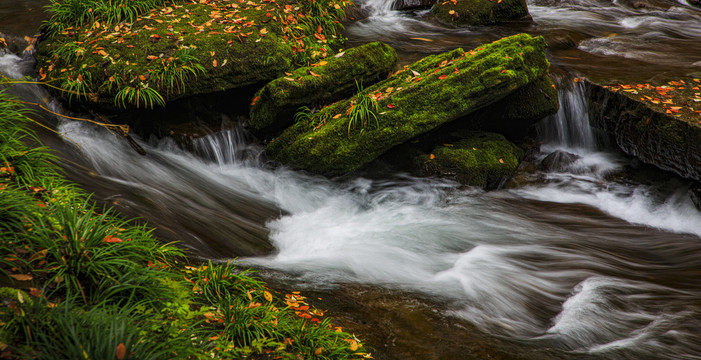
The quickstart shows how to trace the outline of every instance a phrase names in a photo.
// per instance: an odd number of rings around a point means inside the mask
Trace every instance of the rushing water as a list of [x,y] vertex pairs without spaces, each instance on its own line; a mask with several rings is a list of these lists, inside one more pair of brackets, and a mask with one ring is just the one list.
[[[701,216],[686,195],[687,182],[653,171],[606,147],[589,125],[584,89],[577,84],[560,87],[561,110],[541,123],[542,152],[536,162],[555,150],[578,155],[574,162],[556,171],[533,170],[519,175],[517,185],[489,193],[448,181],[397,174],[375,178],[326,179],[267,164],[260,146],[249,141],[236,122],[224,117],[222,129],[193,141],[187,152],[169,139],[138,139],[149,155],[141,157],[114,135],[85,123],[59,119],[58,130],[67,142],[51,145],[62,151],[68,175],[95,193],[95,197],[152,223],[164,239],[179,240],[204,259],[240,256],[243,264],[276,271],[280,277],[320,289],[349,284],[364,284],[434,299],[444,314],[471,322],[484,332],[528,346],[554,349],[561,358],[584,356],[605,359],[701,359]],[[466,46],[525,29],[544,34],[551,41],[553,61],[582,71],[594,69],[597,74],[628,67],[634,70],[698,67],[701,54],[697,39],[701,37],[701,12],[683,3],[648,3],[644,8],[623,2],[570,1],[529,3],[535,24],[455,29],[430,21],[425,11],[394,11],[387,2],[364,2],[369,17],[349,26],[348,34],[355,42],[380,38],[401,49],[406,59],[457,46]],[[6,54],[0,57],[0,71],[14,77],[29,73],[30,58]],[[19,95],[61,109],[39,88],[25,85]],[[603,68],[603,54],[611,65]],[[571,47],[559,46],[572,40]]]

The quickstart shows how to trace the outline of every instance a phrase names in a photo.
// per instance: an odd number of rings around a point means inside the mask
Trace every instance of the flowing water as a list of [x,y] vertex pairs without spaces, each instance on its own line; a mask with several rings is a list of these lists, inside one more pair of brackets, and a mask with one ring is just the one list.
[[[222,128],[195,140],[185,151],[170,139],[138,139],[149,155],[141,157],[113,135],[85,123],[59,119],[57,128],[66,142],[47,139],[62,154],[68,175],[94,193],[96,198],[159,227],[159,237],[181,241],[200,257],[223,259],[240,255],[239,263],[264,269],[269,279],[317,289],[334,289],[357,284],[412,298],[429,299],[446,318],[469,322],[486,335],[515,344],[516,350],[538,348],[554,350],[556,358],[645,359],[700,359],[701,353],[701,218],[686,194],[688,182],[650,169],[613,150],[589,127],[584,88],[577,84],[560,88],[561,110],[539,124],[543,145],[535,163],[556,150],[578,155],[575,161],[557,171],[534,170],[518,175],[516,184],[502,190],[486,192],[444,180],[402,174],[334,179],[313,176],[267,163],[258,144],[251,142],[235,120],[222,116]],[[631,74],[652,68],[658,73],[673,68],[692,71],[700,65],[701,12],[683,3],[648,3],[647,7],[616,1],[530,2],[534,24],[456,29],[431,21],[425,11],[396,11],[380,1],[361,3],[369,17],[347,27],[353,41],[384,39],[402,51],[404,60],[457,46],[466,46],[523,30],[544,34],[552,42],[577,41],[568,49],[552,46],[553,62],[577,71],[594,71],[597,76],[628,67]],[[16,76],[26,73],[31,60],[7,53],[0,57],[0,71]],[[20,96],[61,108],[37,87],[24,87]],[[402,358],[387,352],[385,358]]]

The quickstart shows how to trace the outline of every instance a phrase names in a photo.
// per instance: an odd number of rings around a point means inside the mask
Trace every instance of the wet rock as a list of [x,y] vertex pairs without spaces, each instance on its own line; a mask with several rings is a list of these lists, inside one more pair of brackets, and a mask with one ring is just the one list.
[[397,10],[407,10],[412,9],[429,8],[435,4],[436,4],[436,0],[397,0],[392,4],[392,9]]
[[449,23],[460,25],[485,25],[503,23],[522,18],[529,16],[526,0],[449,0],[439,2],[432,8],[432,12],[437,18]]
[[560,172],[564,170],[569,166],[580,158],[578,155],[574,154],[564,151],[559,150],[549,154],[541,162],[541,167],[544,171],[551,172]]
[[474,113],[462,120],[460,126],[467,126],[467,122],[472,124],[471,128],[500,133],[510,140],[518,142],[528,136],[533,126],[548,115],[557,113],[559,108],[558,93],[554,84],[549,76],[543,76],[515,91],[496,103]]
[[422,155],[418,159],[422,165],[425,174],[452,178],[466,185],[482,187],[486,189],[495,189],[501,187],[514,174],[519,163],[523,156],[523,151],[515,145],[499,134],[484,132],[471,132],[466,134],[465,138],[453,144],[446,144],[438,146],[429,154]]
[[[526,34],[520,34],[497,41],[467,52],[460,49],[428,57],[406,67],[389,78],[367,89],[354,99],[349,99],[335,103],[322,109],[310,123],[298,122],[286,130],[273,142],[268,145],[267,152],[274,160],[313,172],[331,175],[338,175],[352,171],[375,159],[392,148],[420,135],[495,103],[522,87],[547,75],[549,65],[544,52],[546,45],[542,37],[534,38]],[[378,108],[376,118],[367,119],[367,125],[354,127],[351,122],[356,102],[367,94],[376,99]],[[310,126],[324,121],[324,126]]]
[[690,187],[688,192],[691,199],[693,203],[697,210],[701,211],[701,183],[699,182],[694,182]]
[[292,124],[294,115],[300,107],[305,106],[310,107],[324,105],[350,96],[357,91],[358,86],[367,87],[385,78],[393,70],[398,59],[395,50],[382,42],[374,42],[346,50],[337,57],[331,57],[317,63],[322,65],[299,68],[291,72],[291,75],[278,78],[268,83],[259,91],[255,95],[250,114],[250,128],[259,135],[266,135],[272,132],[281,130]]
[[587,81],[589,95],[589,113],[594,115],[593,119],[593,125],[605,131],[611,135],[617,145],[626,153],[636,157],[645,163],[653,165],[661,169],[673,172],[683,177],[696,180],[701,180],[701,125],[693,115],[676,117],[674,112],[666,113],[663,107],[656,107],[649,102],[642,101],[631,92],[619,91],[614,92],[602,85]]

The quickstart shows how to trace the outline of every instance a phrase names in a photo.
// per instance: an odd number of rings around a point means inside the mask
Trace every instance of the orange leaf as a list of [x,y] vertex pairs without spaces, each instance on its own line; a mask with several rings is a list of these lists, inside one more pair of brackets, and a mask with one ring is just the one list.
[[122,239],[115,237],[111,235],[107,235],[103,240],[103,242],[110,243],[118,243],[123,241]]
[[446,77],[448,76],[444,74],[444,75],[439,76],[438,79],[441,80],[448,78]]
[[356,351],[358,348],[358,344],[355,340],[351,340],[350,343],[350,350],[352,351]]
[[387,104],[387,108],[388,108],[392,109],[396,107],[394,104]]
[[217,67],[218,65],[218,63],[216,59],[214,59],[212,63],[213,67]]
[[251,106],[254,106],[260,98],[260,96],[256,96],[253,100],[252,99]]
[[309,74],[315,77],[321,77],[321,75],[319,75],[311,71],[309,71]]
[[149,60],[153,60],[158,59],[158,57],[153,55],[148,55],[147,58]]
[[337,114],[333,116],[333,119],[337,119],[341,117],[343,115],[341,114]]
[[107,54],[104,50],[100,50],[96,53],[99,55],[105,57],[103,56],[108,56],[108,52]]
[[32,275],[26,274],[12,274],[9,276],[15,279],[15,280],[22,281],[29,281],[33,279]]
[[504,69],[500,72],[503,73],[507,71],[508,70]]
[[498,162],[503,164],[504,163],[503,159],[500,158],[498,161],[500,161]]
[[435,155],[434,154],[430,154],[430,158],[431,160],[435,159]]
[[120,343],[117,347],[115,351],[115,355],[117,359],[118,360],[122,360],[125,358],[126,354],[126,348],[124,343]]

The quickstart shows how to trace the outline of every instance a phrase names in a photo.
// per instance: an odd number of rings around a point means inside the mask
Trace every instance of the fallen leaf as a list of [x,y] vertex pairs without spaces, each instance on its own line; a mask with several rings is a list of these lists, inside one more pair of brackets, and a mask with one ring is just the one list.
[[117,359],[118,360],[122,360],[125,358],[126,354],[126,348],[124,343],[120,343],[117,347],[115,351],[115,355]]
[[252,101],[251,106],[255,105],[260,98],[260,96],[256,96]]
[[272,302],[273,298],[271,293],[267,291],[264,291],[264,296],[265,298],[268,302]]
[[32,275],[26,274],[12,274],[9,276],[15,279],[15,280],[22,281],[29,281],[33,279]]
[[430,154],[429,158],[432,160],[435,159],[435,155],[434,154]]
[[504,163],[503,159],[500,158],[498,161],[499,161],[499,163],[503,164]]
[[355,340],[351,340],[350,343],[350,350],[352,351],[356,351],[358,348],[358,344]]
[[311,75],[315,77],[320,77],[322,76],[315,73],[310,70],[309,73]]
[[218,65],[218,63],[216,59],[214,59],[212,63],[213,67],[217,67]]
[[419,37],[412,37],[409,39],[423,41],[428,42],[432,42],[433,40],[425,38]]
[[337,114],[333,116],[333,119],[337,119],[341,117],[343,115],[341,114]]
[[447,75],[442,75],[437,78],[440,80],[442,80],[447,78]]

